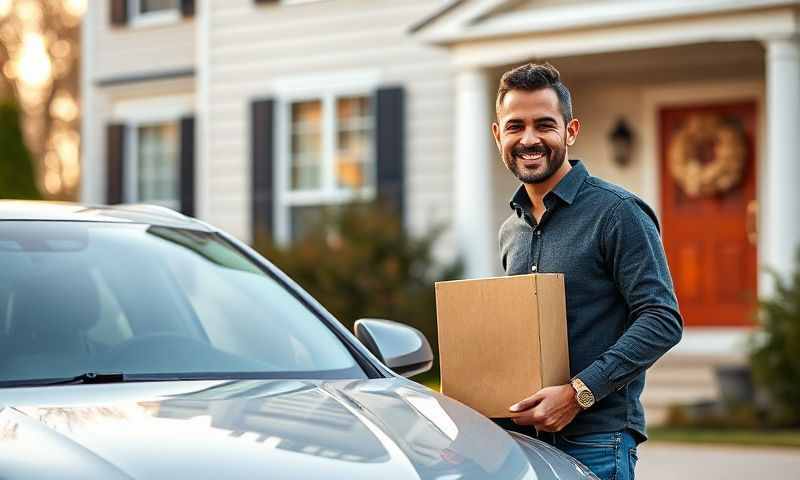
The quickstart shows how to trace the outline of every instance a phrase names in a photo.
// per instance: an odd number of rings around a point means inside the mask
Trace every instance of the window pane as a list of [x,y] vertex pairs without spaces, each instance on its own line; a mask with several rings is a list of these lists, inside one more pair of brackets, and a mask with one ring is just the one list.
[[337,100],[337,145],[336,166],[337,184],[339,188],[359,189],[372,184],[374,164],[374,158],[372,146],[373,136],[371,104],[368,97],[350,97]]
[[178,191],[178,173],[179,137],[177,121],[157,124],[142,125],[138,127],[137,157],[138,161],[138,196],[137,201],[163,205],[172,208],[178,208],[179,204]]
[[322,105],[319,100],[293,103],[291,111],[291,186],[291,190],[318,189],[321,185],[320,173],[322,156]]
[[178,0],[140,0],[140,13],[147,13],[168,10],[176,10],[179,8],[179,4]]
[[369,97],[351,97],[349,98],[342,98],[338,100],[337,111],[340,125],[344,124],[349,121],[355,121],[363,119],[368,119],[371,117]]

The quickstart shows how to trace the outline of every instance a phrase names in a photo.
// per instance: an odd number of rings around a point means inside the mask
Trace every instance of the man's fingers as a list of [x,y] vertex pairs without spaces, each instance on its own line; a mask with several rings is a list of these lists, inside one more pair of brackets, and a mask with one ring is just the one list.
[[532,410],[526,411],[521,415],[512,418],[513,421],[518,425],[535,426],[538,430],[540,425],[543,425],[547,418],[537,407]]
[[509,410],[513,412],[520,412],[535,407],[543,398],[537,393],[509,407]]
[[525,416],[512,417],[512,421],[516,424],[522,426],[535,426],[535,423],[532,418],[528,415],[523,415]]

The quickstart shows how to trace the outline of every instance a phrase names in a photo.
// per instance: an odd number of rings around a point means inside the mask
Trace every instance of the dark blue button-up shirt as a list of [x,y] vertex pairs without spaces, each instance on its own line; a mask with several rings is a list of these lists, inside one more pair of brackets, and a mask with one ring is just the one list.
[[511,201],[513,212],[500,228],[499,241],[502,265],[508,276],[536,272],[563,273],[565,278],[568,336],[571,375],[579,377],[595,395],[596,404],[578,415],[561,433],[570,434],[617,431],[628,428],[638,433],[641,441],[646,438],[644,414],[640,399],[645,379],[645,370],[681,339],[682,322],[660,236],[657,217],[647,204],[623,188],[591,176],[580,161],[570,161],[572,169],[544,199],[546,210],[538,225],[532,216],[530,199],[522,184]]

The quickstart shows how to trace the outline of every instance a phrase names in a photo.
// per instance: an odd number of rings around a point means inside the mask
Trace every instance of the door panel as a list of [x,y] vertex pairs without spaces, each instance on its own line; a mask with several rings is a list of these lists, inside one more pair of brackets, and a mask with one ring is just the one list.
[[[756,102],[737,103],[664,108],[659,113],[661,200],[664,245],[669,261],[681,310],[687,326],[752,326],[757,293],[757,247],[748,240],[748,206],[756,199]],[[675,169],[675,164],[686,165],[690,163],[692,168],[680,171]],[[702,179],[706,188],[694,188],[697,179]],[[725,168],[716,173],[714,166],[723,164]],[[682,182],[676,180],[676,171],[678,177],[690,180]],[[736,180],[726,180],[726,175]]]

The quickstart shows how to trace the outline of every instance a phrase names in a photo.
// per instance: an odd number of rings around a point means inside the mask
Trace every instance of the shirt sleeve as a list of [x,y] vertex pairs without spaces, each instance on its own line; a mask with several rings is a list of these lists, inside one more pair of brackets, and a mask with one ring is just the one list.
[[593,393],[597,403],[613,391],[621,389],[650,366],[681,339],[683,323],[678,307],[655,215],[645,203],[636,198],[626,198],[616,205],[606,221],[601,242],[605,265],[627,305],[629,314],[627,327],[616,343],[585,369],[577,375]]

